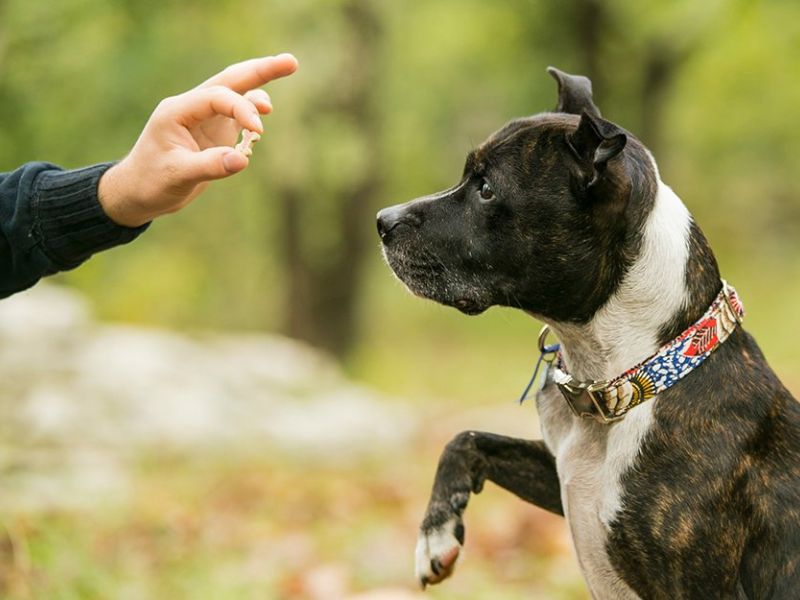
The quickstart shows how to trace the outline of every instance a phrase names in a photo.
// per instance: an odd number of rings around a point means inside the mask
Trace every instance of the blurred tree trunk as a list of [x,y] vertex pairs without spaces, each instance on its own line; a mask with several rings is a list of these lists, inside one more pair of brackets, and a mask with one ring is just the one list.
[[705,40],[705,23],[695,24],[695,30],[668,42],[663,39],[652,40],[644,54],[642,66],[643,74],[643,83],[641,97],[641,120],[640,137],[656,155],[662,149],[665,126],[664,114],[668,95],[676,80],[682,66],[692,54],[698,51]]
[[[357,327],[357,304],[360,296],[366,247],[373,233],[372,222],[376,196],[382,185],[379,155],[379,119],[375,107],[375,80],[378,73],[380,32],[381,28],[377,12],[370,0],[344,0],[340,8],[344,25],[344,34],[349,43],[348,51],[337,79],[340,84],[331,94],[309,108],[308,122],[312,122],[322,116],[350,124],[356,132],[363,150],[361,164],[357,172],[348,174],[349,185],[333,191],[290,188],[282,188],[283,252],[287,268],[286,313],[284,327],[287,334],[342,356],[352,347]],[[338,244],[336,250],[324,256],[316,255],[309,247],[309,226],[315,230],[334,228]],[[304,201],[310,193],[327,195],[323,201],[339,208],[337,217],[329,222],[309,224],[316,216],[308,213],[308,203]]]
[[607,75],[607,68],[602,59],[602,35],[608,32],[612,16],[609,12],[608,3],[603,0],[576,0],[572,3],[570,19],[574,24],[574,37],[580,60],[585,66],[584,74],[592,80],[593,96],[600,107],[606,87]]
[[[568,0],[568,2],[551,2],[548,17],[559,21],[547,23],[563,33],[564,48],[574,55],[580,66],[579,72],[588,76],[592,81],[595,101],[604,114],[608,109],[609,100],[620,95],[613,93],[614,85],[630,85],[631,80],[640,82],[638,93],[634,96],[635,106],[628,107],[626,112],[638,112],[639,118],[635,133],[657,156],[663,145],[664,117],[668,96],[686,60],[698,49],[705,39],[707,30],[722,12],[724,5],[697,18],[677,30],[668,22],[663,31],[644,33],[625,25],[625,5],[618,5],[602,0]],[[530,29],[534,31],[539,24],[532,23]],[[624,63],[620,62],[619,57],[624,57]],[[535,19],[539,15],[532,12]]]
[[653,153],[657,157],[663,145],[664,119],[663,117],[668,93],[673,84],[679,68],[682,63],[681,55],[676,48],[657,43],[653,43],[646,54],[642,63],[643,79],[641,95],[641,123],[638,135]]

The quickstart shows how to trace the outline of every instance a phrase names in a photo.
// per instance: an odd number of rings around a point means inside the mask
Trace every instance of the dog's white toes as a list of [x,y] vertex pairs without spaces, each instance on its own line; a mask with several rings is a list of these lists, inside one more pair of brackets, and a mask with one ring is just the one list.
[[424,589],[426,585],[439,583],[451,575],[460,555],[462,546],[456,536],[456,529],[463,528],[454,517],[442,526],[428,531],[421,531],[418,538],[415,555],[416,556],[415,567],[416,576]]

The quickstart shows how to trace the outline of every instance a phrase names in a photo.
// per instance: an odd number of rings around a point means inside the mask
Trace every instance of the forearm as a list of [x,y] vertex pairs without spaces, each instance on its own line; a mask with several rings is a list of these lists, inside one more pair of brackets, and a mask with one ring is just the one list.
[[542,440],[521,440],[493,434],[483,434],[475,439],[476,446],[487,458],[486,478],[524,500],[551,512],[563,516],[559,481],[554,458]]
[[563,515],[558,477],[554,458],[541,440],[531,441],[482,432],[468,431],[460,434],[450,442],[440,458],[431,500],[452,504],[452,497],[460,494],[466,499],[470,493],[479,493],[487,479],[491,481],[526,501],[559,515]]
[[129,242],[140,234],[146,227],[130,228],[118,225],[108,217],[98,201],[97,192],[99,178],[112,164],[102,164],[66,172],[51,164],[37,162],[24,165],[13,172],[0,175],[0,297],[4,297],[32,286],[43,276],[77,267],[96,252]]

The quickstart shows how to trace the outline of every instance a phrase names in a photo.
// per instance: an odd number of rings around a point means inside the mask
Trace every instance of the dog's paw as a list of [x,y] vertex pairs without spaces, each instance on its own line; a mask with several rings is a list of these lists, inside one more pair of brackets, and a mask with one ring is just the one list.
[[452,574],[462,549],[464,538],[464,528],[460,518],[454,516],[438,527],[424,527],[420,530],[415,553],[415,573],[423,588],[427,585],[441,582]]

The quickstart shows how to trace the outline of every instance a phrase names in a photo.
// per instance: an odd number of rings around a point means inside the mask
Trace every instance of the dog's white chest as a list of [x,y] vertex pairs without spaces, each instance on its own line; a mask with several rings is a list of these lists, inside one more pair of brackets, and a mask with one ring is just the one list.
[[573,417],[554,385],[550,385],[540,392],[538,401],[544,439],[555,456],[560,483],[562,502],[578,561],[593,597],[599,600],[637,599],[638,597],[615,571],[608,557],[606,546],[610,526],[622,505],[621,475],[630,467],[636,458],[641,441],[650,423],[652,407],[644,405],[632,411],[625,420],[610,427],[592,421]]

